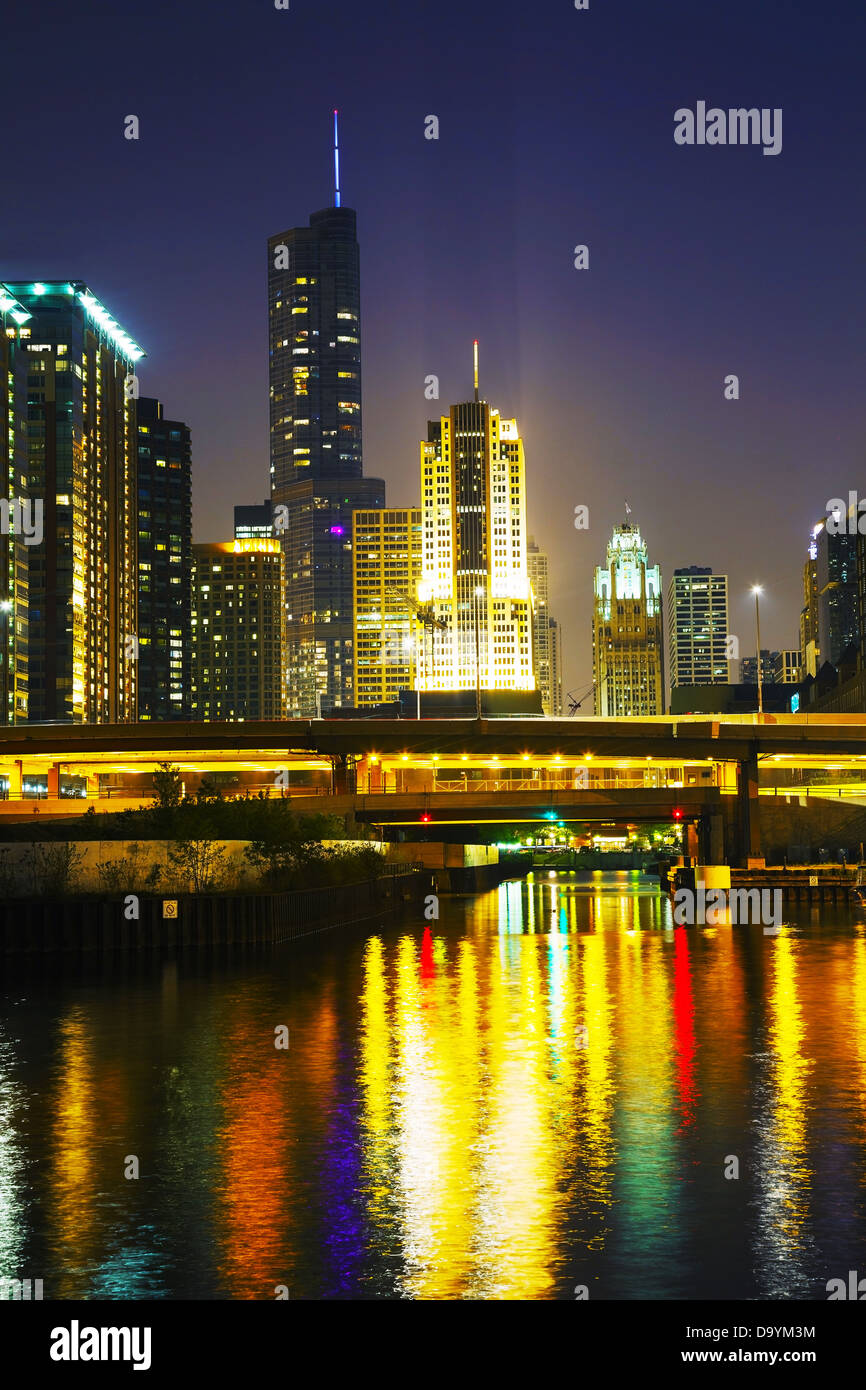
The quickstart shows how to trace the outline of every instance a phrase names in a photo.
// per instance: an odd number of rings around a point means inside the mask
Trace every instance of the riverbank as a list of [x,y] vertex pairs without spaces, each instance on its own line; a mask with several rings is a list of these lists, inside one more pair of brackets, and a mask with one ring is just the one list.
[[280,943],[344,925],[370,920],[406,909],[422,919],[425,895],[432,891],[429,874],[411,871],[381,875],[365,881],[292,892],[188,893],[171,896],[138,894],[71,895],[61,898],[16,898],[0,902],[0,955],[152,950],[172,952],[242,943]]

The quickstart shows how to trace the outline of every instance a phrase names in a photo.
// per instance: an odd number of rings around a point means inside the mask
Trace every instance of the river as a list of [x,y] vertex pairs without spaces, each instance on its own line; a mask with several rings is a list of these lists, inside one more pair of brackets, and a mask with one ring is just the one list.
[[532,875],[476,896],[441,898],[439,920],[395,919],[321,933],[293,944],[162,959],[155,954],[5,966],[0,1004],[0,1276],[44,1279],[44,1298],[336,1299],[789,1299],[826,1298],[826,1283],[866,1264],[866,915],[821,908],[792,913],[776,936],[751,927],[673,928],[669,901],[636,873]]

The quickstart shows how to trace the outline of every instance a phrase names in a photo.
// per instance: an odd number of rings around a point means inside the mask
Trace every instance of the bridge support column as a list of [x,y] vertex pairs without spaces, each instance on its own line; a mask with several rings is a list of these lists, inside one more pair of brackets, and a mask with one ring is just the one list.
[[739,848],[740,867],[763,867],[764,863],[761,847],[758,770],[757,754],[753,752],[746,759],[740,760],[738,768]]
[[355,762],[351,755],[340,754],[332,756],[332,792],[337,795],[344,794],[354,794],[356,787]]
[[48,768],[47,775],[47,794],[48,798],[55,798],[59,797],[60,791],[60,763],[54,763]]
[[11,800],[18,800],[22,798],[23,794],[23,760],[15,760],[9,771],[9,783],[8,798]]

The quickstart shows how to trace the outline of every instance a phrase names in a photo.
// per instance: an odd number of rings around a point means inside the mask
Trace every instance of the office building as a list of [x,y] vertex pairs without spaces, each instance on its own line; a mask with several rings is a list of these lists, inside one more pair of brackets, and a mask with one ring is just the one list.
[[401,690],[414,690],[416,669],[429,662],[430,642],[427,629],[421,621],[415,595],[421,572],[422,548],[422,517],[420,508],[381,508],[353,513],[355,706],[369,707],[396,700]]
[[432,656],[418,675],[418,688],[427,691],[536,691],[532,660],[532,620],[526,544],[524,452],[516,421],[502,419],[499,412],[478,396],[477,350],[474,399],[451,406],[449,413],[428,424],[428,438],[421,445],[422,572],[416,595],[441,625],[431,629]]
[[285,716],[285,654],[284,561],[279,543],[274,537],[193,545],[192,584],[192,666],[191,699],[193,719],[207,721],[236,720],[276,720]]
[[82,281],[7,282],[0,290],[31,317],[19,327],[30,332],[15,347],[26,356],[28,494],[35,507],[39,503],[39,539],[28,546],[28,718],[34,721],[89,723],[133,721],[137,714],[137,661],[136,392],[135,364],[144,353]]
[[191,479],[191,444],[189,427],[181,421],[164,419],[162,404],[154,398],[140,397],[137,403],[138,570],[138,720],[162,722],[190,718],[191,656],[191,604],[190,581],[192,560]]
[[728,651],[728,575],[714,575],[711,568],[691,566],[676,569],[669,583],[667,607],[668,649],[668,668],[671,688],[709,684],[727,684],[729,680]]
[[595,606],[593,623],[594,701],[595,713],[602,716],[637,716],[664,714],[664,687],[661,577],[659,567],[648,565],[647,548],[637,525],[627,521],[615,527],[607,548],[606,565],[595,570]]
[[309,225],[292,228],[268,238],[268,267],[271,498],[274,508],[274,529],[282,544],[286,563],[288,670],[288,709],[296,717],[351,704],[354,698],[352,512],[385,505],[385,482],[362,477],[360,270],[355,211],[341,206],[337,188],[334,206],[312,214]]
[[559,625],[549,612],[549,563],[547,554],[541,550],[531,536],[527,543],[527,568],[533,599],[532,636],[533,666],[537,686],[540,691],[543,711],[547,716],[558,716],[562,714],[561,638]]
[[815,527],[811,535],[803,571],[803,587],[804,605],[800,617],[800,627],[801,679],[808,677],[815,678],[821,662],[820,657],[818,633],[817,533],[820,528]]
[[27,370],[31,314],[0,285],[0,362],[4,387],[0,400],[0,426],[4,451],[4,463],[0,485],[0,726],[26,722],[28,715],[28,574],[29,566],[27,536],[34,540],[38,520],[29,491],[27,447]]
[[271,538],[274,534],[271,499],[265,499],[261,504],[239,505],[234,506],[234,537],[241,540]]

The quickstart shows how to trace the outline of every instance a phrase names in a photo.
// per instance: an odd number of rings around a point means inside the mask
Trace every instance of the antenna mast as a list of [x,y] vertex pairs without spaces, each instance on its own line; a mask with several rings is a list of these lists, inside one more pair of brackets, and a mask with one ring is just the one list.
[[473,348],[474,352],[474,399],[477,403],[479,399],[479,386],[478,363],[478,340],[474,340]]
[[335,205],[338,209],[341,205],[340,196],[339,163],[338,124],[338,111],[336,108],[333,113],[334,117],[334,154],[335,176]]

